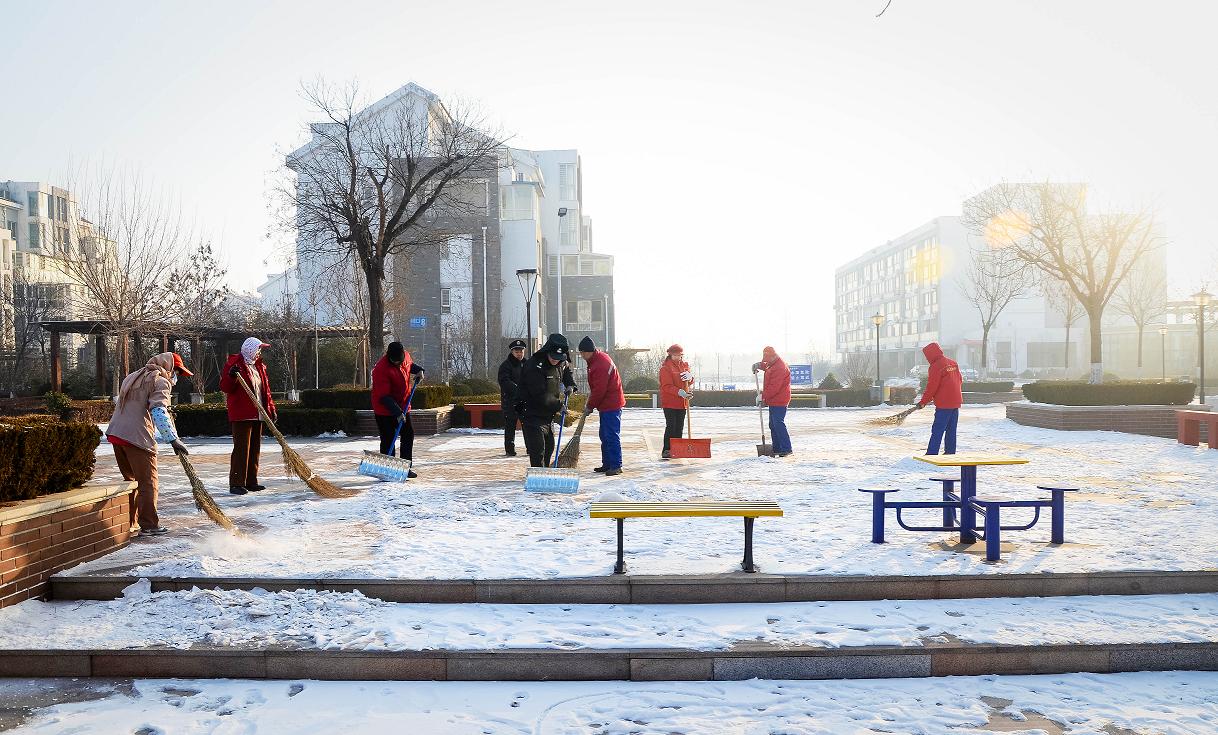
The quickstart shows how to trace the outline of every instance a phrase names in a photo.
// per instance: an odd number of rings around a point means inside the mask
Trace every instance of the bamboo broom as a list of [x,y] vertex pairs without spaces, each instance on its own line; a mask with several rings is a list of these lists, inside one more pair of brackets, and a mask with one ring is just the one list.
[[889,416],[870,419],[865,423],[874,426],[898,426],[902,424],[906,418],[919,409],[920,405],[915,405],[897,414]]
[[285,437],[277,428],[244,378],[239,373],[236,378],[258,411],[261,418],[280,445],[285,467],[302,480],[314,493],[327,498],[341,498],[355,496],[358,491],[339,488],[323,478],[315,474],[299,454],[289,446]]
[[588,413],[582,413],[577,426],[573,435],[566,446],[562,448],[558,458],[557,465],[560,468],[573,468],[577,467],[580,454],[580,439]]
[[185,454],[178,454],[178,457],[189,480],[196,506],[200,510],[213,522],[239,536],[245,535],[231,520],[215,502],[211,495],[207,492],[201,479]]

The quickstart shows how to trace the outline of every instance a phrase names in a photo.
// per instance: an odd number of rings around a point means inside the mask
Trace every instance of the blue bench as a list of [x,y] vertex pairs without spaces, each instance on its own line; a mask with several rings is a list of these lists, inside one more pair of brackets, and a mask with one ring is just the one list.
[[[963,501],[955,494],[951,484],[958,478],[936,477],[943,485],[943,501],[891,501],[887,499],[888,494],[900,491],[893,488],[859,488],[860,492],[870,493],[872,497],[872,543],[885,543],[885,516],[888,509],[895,509],[897,522],[903,529],[911,531],[961,531],[963,526],[955,524],[955,509],[972,511],[983,517],[983,528],[972,530],[986,542],[986,560],[992,562],[1000,561],[1001,531],[1029,530],[1039,522],[1042,508],[1049,508],[1051,516],[1051,544],[1064,544],[1064,505],[1066,493],[1077,491],[1074,487],[1038,485],[1037,489],[1050,492],[1050,499],[1015,500],[990,496],[973,497]],[[910,509],[943,509],[943,526],[912,526],[905,523],[901,511]],[[1034,508],[1035,514],[1031,521],[1023,525],[1001,525],[1001,512],[1003,508],[1017,508],[1021,507]]]

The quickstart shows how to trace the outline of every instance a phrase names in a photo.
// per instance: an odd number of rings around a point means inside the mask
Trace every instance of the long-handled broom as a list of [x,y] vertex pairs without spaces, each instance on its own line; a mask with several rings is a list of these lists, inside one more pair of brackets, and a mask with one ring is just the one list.
[[558,457],[557,466],[560,468],[573,468],[577,467],[580,454],[580,441],[588,413],[581,413],[581,415],[575,430],[566,447],[563,448]]
[[920,405],[916,404],[915,405],[897,414],[889,416],[869,419],[866,423],[873,426],[898,426],[902,424],[905,419],[920,408]]
[[197,508],[203,512],[207,517],[218,525],[238,535],[244,535],[216,503],[212,497],[206,490],[202,481],[185,454],[177,454],[191,485],[192,493]]
[[258,411],[262,420],[280,445],[285,467],[302,480],[314,493],[327,498],[342,498],[354,496],[358,491],[338,487],[314,473],[296,451],[289,446],[286,439],[269,417],[243,376],[237,374],[237,379]]

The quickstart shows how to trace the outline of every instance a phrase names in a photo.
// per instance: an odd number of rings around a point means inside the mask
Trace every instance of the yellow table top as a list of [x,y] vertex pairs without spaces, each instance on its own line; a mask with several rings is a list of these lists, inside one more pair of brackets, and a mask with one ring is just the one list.
[[913,458],[936,466],[945,467],[978,466],[987,465],[1007,465],[1026,464],[1030,460],[1023,458],[975,453],[964,453],[951,455],[917,455]]

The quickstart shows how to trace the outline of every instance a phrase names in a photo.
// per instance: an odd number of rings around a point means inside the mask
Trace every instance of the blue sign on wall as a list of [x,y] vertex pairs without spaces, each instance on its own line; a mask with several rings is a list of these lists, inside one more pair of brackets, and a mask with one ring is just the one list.
[[794,364],[789,366],[791,373],[791,385],[811,385],[813,381],[812,374],[812,365],[796,365]]
[[416,329],[422,329],[426,328],[427,324],[427,318],[422,316],[419,316],[410,318],[410,327]]

